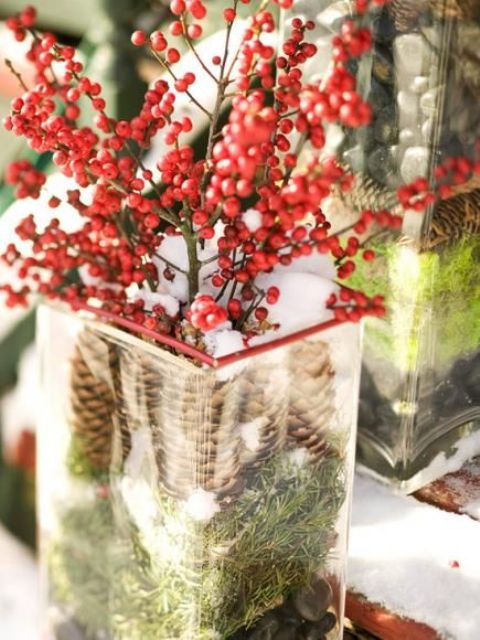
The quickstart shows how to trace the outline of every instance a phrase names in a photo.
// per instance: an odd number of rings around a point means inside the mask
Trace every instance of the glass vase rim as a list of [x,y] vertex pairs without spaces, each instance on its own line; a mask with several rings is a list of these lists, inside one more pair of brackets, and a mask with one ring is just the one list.
[[[39,306],[49,308],[55,311],[76,317],[85,322],[108,327],[109,332],[117,333],[119,338],[136,342],[144,348],[156,351],[162,347],[171,347],[177,352],[192,359],[192,364],[198,362],[214,371],[262,354],[268,353],[277,349],[344,325],[361,328],[362,321],[355,323],[346,319],[341,320],[333,318],[328,320],[271,340],[267,342],[245,348],[223,356],[215,357],[185,342],[171,336],[149,329],[138,323],[121,317],[106,310],[81,302],[75,302],[74,308],[66,303],[46,301],[42,301]],[[150,338],[153,342],[142,339],[142,335]],[[169,353],[164,350],[164,354]]]

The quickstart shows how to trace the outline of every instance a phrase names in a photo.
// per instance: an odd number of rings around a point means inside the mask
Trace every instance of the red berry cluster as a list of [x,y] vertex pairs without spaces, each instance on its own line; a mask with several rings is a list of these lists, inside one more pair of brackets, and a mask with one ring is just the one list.
[[209,295],[199,295],[193,302],[187,315],[187,317],[195,328],[204,331],[208,331],[223,323],[228,319],[228,315],[226,309],[218,305],[213,297]]
[[[237,51],[230,51],[230,32],[239,15],[240,4],[249,5],[251,0],[234,0],[222,11],[226,29],[225,48],[212,54],[211,65],[201,58],[194,43],[202,34],[208,6],[201,0],[170,0],[173,20],[169,28],[148,34],[137,30],[132,36],[133,45],[146,47],[166,73],[146,92],[140,113],[128,121],[110,118],[100,85],[86,74],[72,47],[59,44],[53,35],[35,31],[35,11],[29,7],[7,23],[18,40],[33,35],[28,57],[35,70],[35,83],[13,102],[4,127],[25,139],[33,151],[50,153],[59,170],[78,185],[67,194],[66,202],[76,210],[82,223],[77,231],[66,233],[53,213],[62,200],[51,196],[52,220],[41,230],[30,215],[16,229],[20,238],[31,243],[30,255],[23,255],[11,244],[2,259],[15,269],[26,285],[18,291],[4,284],[8,304],[22,304],[31,290],[72,304],[95,298],[106,310],[157,331],[179,333],[185,318],[198,330],[209,331],[227,320],[244,332],[264,330],[269,305],[275,305],[282,293],[277,287],[260,288],[259,276],[315,252],[332,256],[341,282],[353,274],[358,256],[371,261],[375,253],[365,245],[365,234],[381,227],[399,228],[402,218],[387,211],[363,211],[354,225],[334,232],[321,207],[334,188],[351,189],[354,177],[334,159],[319,155],[325,144],[325,124],[337,123],[346,128],[358,128],[371,122],[372,109],[358,94],[355,77],[348,69],[348,62],[370,50],[371,38],[362,16],[371,4],[379,6],[384,0],[357,0],[357,13],[344,23],[335,40],[331,69],[321,84],[305,81],[303,68],[318,53],[309,36],[315,24],[296,17],[279,53],[274,50],[268,36],[277,29],[272,3],[289,10],[293,0],[265,0],[250,16]],[[178,278],[188,279],[188,296],[177,318],[169,318],[163,306],[146,309],[142,300],[131,303],[126,292],[131,284],[154,291]],[[344,289],[329,305],[338,320],[357,320],[367,313],[382,314],[382,300]],[[17,186],[17,197],[39,196],[46,176],[24,160],[11,165],[6,179]],[[177,72],[182,50],[193,51],[197,62],[216,86],[217,95],[213,109],[199,100],[194,71]],[[193,133],[194,121],[179,112],[177,104],[182,93],[210,122],[208,142],[201,155],[185,139]],[[398,191],[401,204],[421,210],[436,196],[424,180]],[[182,236],[188,256],[188,271],[162,257],[162,243],[172,236]],[[162,135],[168,150],[156,160],[158,176],[146,168],[137,149],[149,149],[156,135]],[[456,159],[437,175],[440,181],[478,170]],[[95,113],[91,127],[80,123],[81,102],[87,98]],[[247,212],[253,209],[259,224],[250,225]],[[208,296],[201,275],[208,264]],[[222,125],[223,111],[229,111],[227,124]],[[203,250],[207,244],[212,250],[206,259]]]
[[341,35],[333,37],[333,57],[336,62],[345,62],[352,58],[360,57],[369,51],[372,45],[372,39],[371,32],[367,28],[358,26],[353,20],[346,20],[341,27]]
[[18,15],[7,18],[6,25],[14,34],[15,38],[18,42],[25,40],[26,36],[26,30],[34,26],[37,18],[37,13],[35,7],[28,5]]
[[357,13],[361,15],[366,13],[371,7],[381,7],[387,4],[391,0],[355,0],[355,9]]
[[448,158],[434,168],[434,180],[433,184],[425,178],[418,178],[410,184],[400,187],[397,192],[398,199],[404,208],[422,212],[429,206],[440,200],[451,197],[455,186],[464,184],[473,178],[480,175],[480,161],[462,156],[457,156]]
[[26,160],[20,160],[11,163],[7,168],[5,174],[5,178],[6,184],[16,185],[15,196],[18,198],[23,198],[30,197],[35,199],[39,197],[42,188],[46,181],[46,177],[44,173],[36,169],[30,161]]

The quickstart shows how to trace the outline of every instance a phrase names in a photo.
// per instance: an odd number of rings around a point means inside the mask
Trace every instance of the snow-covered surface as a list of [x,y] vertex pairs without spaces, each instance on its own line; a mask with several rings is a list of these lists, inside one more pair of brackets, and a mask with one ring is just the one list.
[[477,520],[480,520],[480,498],[469,502],[463,507],[462,511],[466,514]]
[[39,600],[38,579],[36,565],[33,557],[28,550],[19,543],[0,525],[0,639],[5,640],[36,640],[39,636]]
[[476,457],[463,465],[459,473],[451,473],[445,476],[441,480],[441,492],[451,498],[453,504],[457,505],[460,512],[466,514],[475,519],[480,521],[480,457]]
[[459,640],[475,640],[480,637],[480,555],[479,551],[480,525],[469,517],[448,513],[410,498],[402,496],[368,478],[357,476],[355,483],[348,574],[348,587],[366,596],[368,600],[385,606],[388,610],[426,624],[440,632],[444,637]]
[[408,481],[409,488],[415,490],[447,474],[458,471],[469,460],[476,455],[480,454],[480,430],[479,430],[459,440],[455,445],[455,452],[451,455],[444,452],[439,453],[431,463]]

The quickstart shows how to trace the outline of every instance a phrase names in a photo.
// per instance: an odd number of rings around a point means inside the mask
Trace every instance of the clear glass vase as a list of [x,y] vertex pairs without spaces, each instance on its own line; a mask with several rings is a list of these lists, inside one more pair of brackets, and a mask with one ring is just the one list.
[[340,640],[343,636],[344,577],[360,367],[360,328],[356,325],[323,326],[205,365],[178,350],[115,327],[90,313],[76,314],[45,305],[39,309],[38,343],[41,355],[44,403],[39,434],[39,511],[41,555],[45,589],[45,638],[49,640],[226,640],[311,637]]
[[[379,236],[372,243],[381,259],[360,266],[350,285],[372,294],[388,290],[387,305],[390,314],[385,320],[369,319],[366,325],[364,365],[359,416],[358,460],[365,469],[409,492],[461,466],[466,460],[480,453],[480,182],[478,172],[480,125],[477,106],[480,93],[480,4],[475,0],[393,0],[369,14],[373,37],[372,53],[353,66],[364,94],[374,108],[374,119],[370,127],[343,136],[338,149],[341,159],[355,174],[355,185],[350,193],[334,197],[335,210],[353,211],[395,209],[396,189],[424,177],[432,184],[449,183],[453,187],[443,200],[423,213],[407,210],[400,239]],[[350,14],[353,3],[324,2],[315,20],[325,28],[336,29]],[[457,171],[465,157],[477,163],[475,170],[462,175]],[[446,162],[447,176],[440,176],[437,168]]]

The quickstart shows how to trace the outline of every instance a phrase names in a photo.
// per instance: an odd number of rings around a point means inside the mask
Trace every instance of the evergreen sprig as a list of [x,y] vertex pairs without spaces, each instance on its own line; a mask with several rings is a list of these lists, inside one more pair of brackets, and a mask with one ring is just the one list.
[[[117,640],[169,640],[173,639],[226,640],[239,628],[252,626],[265,611],[275,607],[299,587],[309,583],[316,572],[324,570],[336,539],[335,526],[345,500],[344,463],[341,453],[328,456],[316,467],[294,465],[285,453],[278,455],[255,472],[248,487],[231,508],[218,514],[207,523],[195,522],[185,512],[181,502],[152,490],[152,498],[157,508],[156,530],[179,551],[180,555],[149,548],[152,539],[134,523],[120,492],[113,492],[110,499],[96,498],[70,508],[62,515],[60,535],[52,546],[50,557],[54,600],[85,628],[86,640],[98,640],[111,637]],[[174,521],[177,528],[168,527]]]

